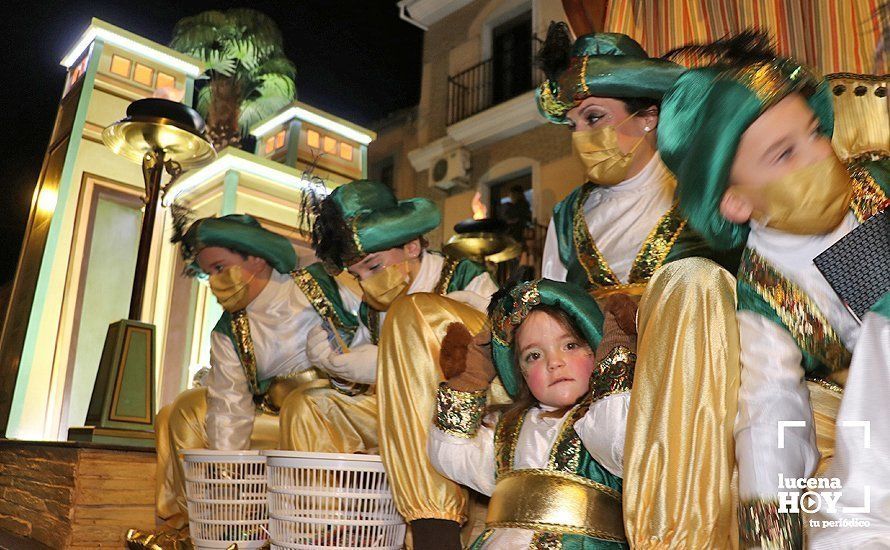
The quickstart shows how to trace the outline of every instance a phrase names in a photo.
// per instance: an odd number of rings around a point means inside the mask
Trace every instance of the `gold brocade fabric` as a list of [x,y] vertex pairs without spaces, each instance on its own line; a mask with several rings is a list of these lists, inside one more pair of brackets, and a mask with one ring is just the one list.
[[701,258],[688,258],[665,265],[653,275],[639,305],[637,359],[626,432],[623,491],[625,532],[632,548],[725,549],[738,548],[738,534],[732,478],[734,465],[733,431],[740,374],[738,331],[736,321],[735,281],[729,273],[712,262]]
[[741,501],[739,510],[742,544],[747,548],[759,548],[763,550],[801,550],[803,546],[803,527],[801,515],[797,513],[778,512],[778,500],[756,499]]
[[312,452],[373,454],[378,452],[377,396],[373,392],[352,396],[346,395],[334,389],[327,381],[321,380],[308,384],[289,394],[285,400],[280,413],[280,449]]
[[502,528],[517,528],[565,534],[579,534],[611,541],[624,541],[622,517],[621,496],[618,491],[580,476],[563,472],[521,468],[500,476],[490,500],[486,524],[489,529]]
[[[463,322],[472,334],[481,330],[486,319],[485,314],[459,302],[431,293],[416,293],[399,298],[389,309],[382,328],[378,354],[377,396],[379,408],[380,453],[388,475],[398,510],[409,522],[419,518],[442,519],[460,522],[465,521],[466,491],[434,470],[427,457],[426,447],[428,435],[436,410],[437,389],[444,378],[438,364],[441,341],[450,322]],[[504,403],[507,397],[497,381],[492,387],[492,401]]]
[[[161,409],[156,418],[156,446],[157,458],[156,503],[158,516],[172,526],[180,528],[187,524],[187,509],[185,497],[184,475],[181,463],[178,459],[179,451],[185,449],[208,449],[205,421],[207,406],[206,402],[207,388],[195,388],[181,393],[171,404]],[[250,441],[250,449],[275,449],[278,443],[278,417],[268,414],[256,414]]]

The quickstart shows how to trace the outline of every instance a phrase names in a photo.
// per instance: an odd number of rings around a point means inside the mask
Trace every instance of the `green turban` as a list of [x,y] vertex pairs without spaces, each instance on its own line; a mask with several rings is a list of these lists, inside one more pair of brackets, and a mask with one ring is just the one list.
[[805,67],[790,59],[777,58],[737,66],[717,65],[689,70],[681,76],[663,99],[658,134],[658,147],[661,158],[677,179],[679,204],[690,225],[716,249],[729,249],[745,244],[749,228],[747,224],[735,224],[725,219],[719,212],[719,204],[728,185],[729,174],[743,133],[764,111],[794,92],[802,93],[820,121],[820,130],[829,136],[833,126],[832,102],[826,83],[820,81]]
[[293,247],[288,239],[262,227],[254,217],[246,214],[231,214],[219,218],[211,217],[196,220],[181,237],[174,237],[174,242],[179,242],[183,257],[187,262],[191,262],[190,269],[199,274],[203,274],[195,259],[201,250],[208,247],[223,247],[243,254],[264,258],[278,273],[288,273],[297,268],[297,258]]
[[[567,67],[563,70],[544,68],[550,77],[541,84],[536,93],[537,103],[541,114],[553,123],[566,124],[566,113],[586,98],[592,96],[612,98],[650,98],[658,102],[685,69],[675,63],[657,58],[650,58],[638,43],[624,34],[612,33],[595,33],[579,37],[572,46]],[[545,57],[544,52],[549,46],[546,42],[540,57]],[[552,29],[548,34],[547,42],[551,42]]]
[[433,202],[424,198],[414,198],[398,201],[389,186],[370,180],[357,180],[336,188],[323,200],[313,225],[313,240],[317,256],[329,266],[339,270],[361,260],[365,255],[403,245],[437,227],[441,221],[441,213]]
[[542,305],[552,306],[565,312],[593,350],[598,346],[602,338],[603,314],[593,298],[581,288],[571,283],[540,279],[521,283],[504,293],[496,302],[491,310],[492,354],[496,369],[505,389],[511,397],[516,397],[520,386],[521,374],[516,366],[514,344],[514,332],[535,308]]

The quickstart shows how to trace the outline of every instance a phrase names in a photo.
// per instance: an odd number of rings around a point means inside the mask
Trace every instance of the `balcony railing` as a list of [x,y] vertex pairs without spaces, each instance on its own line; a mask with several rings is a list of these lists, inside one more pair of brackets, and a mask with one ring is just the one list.
[[[522,64],[517,63],[515,69],[493,58],[481,62],[448,78],[448,125],[458,122],[498,104],[513,98],[534,88],[544,80],[543,74],[534,64],[533,55],[529,52],[529,59],[522,59]],[[536,48],[540,46],[540,39],[533,37],[532,43]]]

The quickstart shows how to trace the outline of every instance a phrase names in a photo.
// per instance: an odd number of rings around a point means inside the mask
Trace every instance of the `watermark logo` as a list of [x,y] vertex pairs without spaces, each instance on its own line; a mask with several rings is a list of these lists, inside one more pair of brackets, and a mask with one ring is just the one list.
[[[870,486],[864,486],[861,491],[862,499],[860,506],[839,505],[839,502],[844,492],[840,478],[802,478],[786,477],[779,473],[778,478],[778,512],[783,513],[801,513],[812,514],[821,512],[828,515],[837,514],[868,514],[870,510]],[[821,520],[809,519],[810,527],[869,527],[868,519],[846,518],[835,520]],[[845,428],[862,429],[862,440],[864,449],[870,449],[870,421],[839,421],[837,425],[838,429]],[[785,430],[808,427],[805,421],[778,421],[778,448],[785,448]]]

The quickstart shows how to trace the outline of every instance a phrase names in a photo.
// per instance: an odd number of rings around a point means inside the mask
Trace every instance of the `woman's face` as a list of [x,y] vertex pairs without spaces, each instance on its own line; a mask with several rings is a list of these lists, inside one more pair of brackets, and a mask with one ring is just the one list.
[[769,183],[822,160],[833,154],[829,138],[819,131],[819,120],[802,95],[795,92],[768,109],[742,134],[737,152],[730,171],[729,186],[721,201],[720,210],[723,216],[734,223],[745,223],[749,221],[754,211],[763,211],[767,208],[762,202],[762,197],[757,191],[762,189]]
[[618,99],[591,96],[586,98],[567,113],[568,125],[572,132],[592,131],[607,126],[615,127],[618,149],[625,154],[633,150],[634,158],[628,171],[628,178],[636,175],[649,161],[655,153],[657,140],[655,131],[658,121],[658,111],[657,106],[635,114],[628,111],[626,102]]
[[572,406],[589,391],[589,381],[594,368],[594,358],[590,346],[576,337],[556,319],[545,311],[532,311],[516,332],[516,342],[520,369],[533,396],[542,404],[559,408]]

